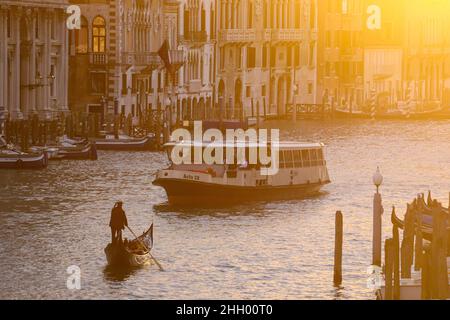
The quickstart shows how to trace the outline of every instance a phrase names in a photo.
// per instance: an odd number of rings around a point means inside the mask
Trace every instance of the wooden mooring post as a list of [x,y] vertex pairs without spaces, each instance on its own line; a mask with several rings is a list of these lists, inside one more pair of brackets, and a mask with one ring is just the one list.
[[394,248],[393,239],[386,239],[385,242],[385,300],[392,300],[393,298],[393,278],[394,256]]
[[343,237],[343,215],[341,211],[337,211],[335,217],[335,243],[334,266],[334,285],[337,287],[341,285],[342,281],[342,259]]
[[396,300],[400,300],[400,257],[399,236],[399,231],[398,227],[394,224],[393,229],[392,247],[393,253],[393,272],[394,276],[393,278],[394,282],[393,287],[393,299]]

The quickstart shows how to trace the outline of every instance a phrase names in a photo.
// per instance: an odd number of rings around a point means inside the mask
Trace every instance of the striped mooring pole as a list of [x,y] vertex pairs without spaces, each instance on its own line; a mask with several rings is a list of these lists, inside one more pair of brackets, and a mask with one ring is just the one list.
[[409,119],[411,115],[412,96],[412,93],[411,86],[408,86],[406,94],[406,118]]
[[376,112],[376,91],[377,90],[373,89],[371,91],[370,97],[371,115],[371,119],[374,120],[375,120]]

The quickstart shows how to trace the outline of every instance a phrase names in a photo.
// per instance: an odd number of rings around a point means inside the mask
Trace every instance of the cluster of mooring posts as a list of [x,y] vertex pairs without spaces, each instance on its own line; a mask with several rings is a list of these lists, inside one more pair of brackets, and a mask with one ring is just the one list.
[[[372,178],[376,188],[373,203],[373,236],[372,265],[368,270],[368,287],[376,290],[376,299],[391,300],[407,300],[450,299],[449,267],[450,258],[450,193],[449,197],[449,204],[447,208],[431,197],[431,191],[425,201],[425,194],[420,194],[408,205],[403,219],[397,216],[395,207],[393,207],[391,215],[392,229],[392,236],[385,240],[384,251],[384,264],[382,264],[382,215],[384,211],[379,187],[382,183],[383,178],[378,169]],[[338,288],[342,283],[343,216],[342,211],[337,211],[335,219],[334,285]]]
[[161,137],[163,130],[168,126],[164,125],[165,120],[164,112],[158,110],[153,112],[149,112],[139,118],[139,123],[134,123],[131,114],[127,117],[120,115],[104,115],[96,113],[92,113],[72,112],[68,114],[60,113],[51,120],[41,119],[36,115],[32,116],[27,119],[12,119],[6,118],[4,122],[4,137],[7,143],[17,145],[23,150],[27,150],[31,146],[44,146],[54,142],[60,137],[64,135],[70,138],[100,138],[106,133],[110,133],[118,137],[120,132],[131,137],[142,137],[152,133],[157,137]]
[[[423,194],[418,195],[407,207],[403,220],[397,216],[395,208],[392,209],[391,220],[393,229],[391,238],[385,240],[385,259],[384,268],[385,282],[378,294],[379,298],[390,300],[413,299],[446,299],[450,298],[448,259],[450,255],[450,217],[449,208],[445,208],[436,200],[432,200],[430,191],[426,202]],[[403,229],[403,236],[400,243],[399,231]]]

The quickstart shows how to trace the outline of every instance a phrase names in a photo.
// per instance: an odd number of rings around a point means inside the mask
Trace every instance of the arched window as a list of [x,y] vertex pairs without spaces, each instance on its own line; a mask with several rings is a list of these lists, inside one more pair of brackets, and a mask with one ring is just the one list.
[[94,19],[93,23],[92,36],[92,49],[94,53],[101,53],[105,52],[106,42],[106,28],[105,21],[103,17],[98,16]]
[[316,24],[316,7],[315,0],[311,0],[310,9],[310,28],[313,29],[315,28]]
[[75,50],[77,54],[81,54],[89,52],[88,51],[88,24],[87,20],[83,15],[81,18],[81,22],[80,29],[76,29],[75,32]]
[[201,6],[201,31],[204,32],[206,31],[206,12],[203,6],[203,3]]

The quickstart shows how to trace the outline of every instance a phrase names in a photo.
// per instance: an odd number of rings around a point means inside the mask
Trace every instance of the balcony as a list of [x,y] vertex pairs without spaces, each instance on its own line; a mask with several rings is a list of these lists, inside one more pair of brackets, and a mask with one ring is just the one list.
[[189,92],[200,92],[200,91],[202,87],[201,80],[199,79],[195,79],[197,80],[190,80],[189,83],[189,89],[188,87]]
[[138,53],[136,53],[126,52],[122,54],[122,64],[126,65],[143,66],[148,66],[156,68],[160,65],[160,58],[158,54],[156,52]]
[[93,65],[107,65],[108,63],[108,55],[105,53],[89,53],[89,63]]
[[252,29],[226,29],[220,31],[219,36],[220,41],[225,42],[247,43],[256,41],[256,30]]
[[301,29],[272,29],[271,35],[272,39],[272,41],[283,42],[298,42],[302,41],[303,37],[303,33]]
[[190,31],[181,36],[180,37],[182,42],[188,42],[203,43],[207,41],[207,35],[206,31]]
[[170,63],[177,69],[183,65],[185,61],[184,57],[184,53],[183,50],[169,50],[169,55]]

